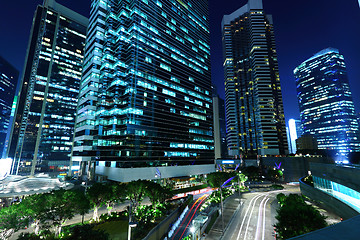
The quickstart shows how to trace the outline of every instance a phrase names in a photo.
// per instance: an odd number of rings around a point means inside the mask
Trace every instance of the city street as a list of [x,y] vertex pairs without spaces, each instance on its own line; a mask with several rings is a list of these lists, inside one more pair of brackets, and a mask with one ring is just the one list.
[[[274,239],[274,228],[277,205],[276,195],[282,192],[286,194],[295,193],[299,193],[299,187],[287,187],[286,189],[267,192],[255,192],[243,194],[240,202],[241,206],[239,210],[234,212],[234,215],[230,221],[221,239],[242,240],[267,240]],[[206,239],[213,239],[210,234]]]

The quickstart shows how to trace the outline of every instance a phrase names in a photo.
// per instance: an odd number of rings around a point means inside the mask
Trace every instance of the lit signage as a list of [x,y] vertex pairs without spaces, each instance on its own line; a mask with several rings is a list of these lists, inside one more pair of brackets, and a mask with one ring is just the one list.
[[222,164],[234,164],[235,163],[234,160],[224,160],[223,159]]

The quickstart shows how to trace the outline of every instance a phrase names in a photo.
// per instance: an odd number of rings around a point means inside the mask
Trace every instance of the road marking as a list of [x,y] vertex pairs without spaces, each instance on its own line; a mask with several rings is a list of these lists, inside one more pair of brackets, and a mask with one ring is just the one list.
[[259,232],[261,231],[262,224],[263,208],[264,202],[268,199],[268,195],[266,195],[261,202],[259,206],[258,216],[257,227],[255,236],[255,240],[258,240],[259,236]]
[[250,209],[254,200],[255,200],[255,203],[257,199],[263,196],[263,194],[259,194],[257,195],[251,199],[251,200],[248,207],[246,212],[243,218],[239,231],[237,238],[237,240],[239,240],[245,220]]
[[266,212],[266,206],[267,202],[271,199],[269,198],[268,198],[265,203],[264,205],[264,209],[262,210],[264,210],[263,219],[263,225],[262,240],[266,239],[265,238],[265,226]]

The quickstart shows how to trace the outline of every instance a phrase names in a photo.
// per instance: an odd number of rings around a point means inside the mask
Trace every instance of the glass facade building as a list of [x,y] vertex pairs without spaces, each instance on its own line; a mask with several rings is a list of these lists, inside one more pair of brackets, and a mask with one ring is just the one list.
[[360,151],[359,126],[357,121],[353,102],[348,80],[344,58],[337,49],[329,48],[321,51],[297,67],[294,71],[297,87],[297,95],[299,103],[301,121],[303,128],[304,134],[310,134],[317,138],[319,149],[326,149],[337,150],[340,154],[344,154],[355,151]]
[[113,171],[126,168],[160,167],[214,164],[214,151],[212,131],[212,100],[210,70],[210,59],[208,15],[208,0],[92,0],[90,21],[86,46],[83,76],[81,81],[72,161],[73,169],[80,168],[82,173],[86,172],[90,175],[95,173],[95,168]]
[[296,139],[297,139],[303,135],[302,127],[301,125],[301,121],[298,119],[289,119],[288,124],[287,130],[288,134],[288,141],[289,149],[289,153],[295,154],[297,150],[296,145]]
[[43,5],[38,6],[35,13],[27,52],[19,96],[17,102],[15,117],[10,138],[7,156],[13,159],[12,174],[34,174],[35,166],[39,164],[55,167],[69,165],[72,144],[78,93],[81,76],[87,25],[88,19],[52,0],[46,0]]
[[264,14],[262,0],[249,0],[246,5],[229,15],[224,16],[222,22],[225,87],[227,130],[227,143],[230,156],[238,156],[242,154],[251,155],[274,155],[285,154],[288,150],[283,106],[274,34],[272,16]]
[[0,56],[0,158],[6,156],[3,156],[3,151],[7,144],[7,135],[11,120],[14,111],[12,111],[14,98],[16,93],[16,89],[19,75],[19,72],[9,63],[5,59]]

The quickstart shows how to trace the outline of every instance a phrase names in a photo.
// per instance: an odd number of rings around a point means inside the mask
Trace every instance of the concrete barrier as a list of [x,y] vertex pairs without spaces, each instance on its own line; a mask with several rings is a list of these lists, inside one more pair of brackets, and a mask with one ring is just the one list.
[[300,179],[299,181],[300,183],[300,187],[302,194],[319,203],[324,206],[325,209],[328,209],[332,211],[344,219],[348,219],[358,215],[360,214],[355,210],[343,202],[332,196],[326,193],[307,184]]

